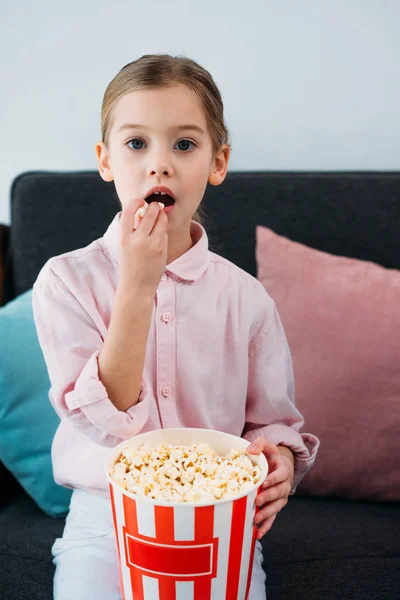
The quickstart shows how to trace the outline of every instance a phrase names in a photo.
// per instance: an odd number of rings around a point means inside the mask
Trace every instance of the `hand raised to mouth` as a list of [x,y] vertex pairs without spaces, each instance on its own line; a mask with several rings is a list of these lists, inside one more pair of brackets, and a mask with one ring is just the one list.
[[[145,204],[137,210],[134,216],[133,227],[133,229],[137,229],[138,226],[141,220],[144,216],[149,208],[149,204],[145,202]],[[160,202],[158,202],[158,204],[161,210],[164,208],[164,204]]]
[[[143,293],[153,298],[167,262],[168,244],[168,219],[162,203],[153,203],[149,205],[142,198],[133,200],[123,209],[120,221],[120,237],[118,253],[119,279],[119,286],[128,290],[134,286]],[[140,211],[145,214],[141,217]]]

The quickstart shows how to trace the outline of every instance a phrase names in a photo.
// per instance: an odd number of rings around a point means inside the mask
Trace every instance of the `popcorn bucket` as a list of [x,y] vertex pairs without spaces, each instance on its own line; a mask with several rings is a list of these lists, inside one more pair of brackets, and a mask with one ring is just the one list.
[[169,445],[186,445],[206,443],[218,454],[224,455],[232,449],[243,449],[250,445],[248,441],[236,436],[213,430],[192,428],[177,428],[156,430],[141,434],[123,442],[114,448],[105,462],[106,475],[109,482],[118,553],[121,593],[124,600],[247,600],[250,586],[257,528],[254,519],[257,508],[254,501],[269,470],[265,455],[249,455],[251,460],[261,468],[260,480],[252,489],[232,499],[221,499],[211,503],[171,502],[139,496],[124,490],[108,474],[126,447],[134,449],[146,442],[153,447],[160,444]]

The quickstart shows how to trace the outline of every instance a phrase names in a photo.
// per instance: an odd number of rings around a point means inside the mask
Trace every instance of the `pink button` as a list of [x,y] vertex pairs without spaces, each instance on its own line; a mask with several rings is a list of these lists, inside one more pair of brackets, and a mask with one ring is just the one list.
[[166,281],[168,277],[166,274],[163,274],[161,278],[161,281]]
[[165,312],[162,316],[163,321],[167,323],[170,321],[171,321],[172,317],[171,313],[167,312],[166,314]]
[[170,387],[165,387],[163,388],[162,388],[161,392],[164,397],[168,397],[170,395],[171,391],[172,391]]

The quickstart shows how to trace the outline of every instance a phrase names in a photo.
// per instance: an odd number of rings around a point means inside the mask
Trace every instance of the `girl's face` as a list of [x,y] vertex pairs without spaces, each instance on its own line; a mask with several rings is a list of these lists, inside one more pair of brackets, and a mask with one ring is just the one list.
[[[190,226],[190,222],[203,197],[208,181],[214,185],[219,185],[225,178],[230,151],[229,147],[225,146],[213,157],[211,140],[203,110],[196,96],[185,86],[180,85],[169,88],[162,88],[134,91],[121,98],[114,107],[114,120],[110,131],[108,148],[100,141],[96,146],[100,174],[105,181],[113,181],[123,209],[134,198],[145,198],[153,186],[167,186],[173,192],[175,199],[172,211],[168,213],[168,233],[176,232]],[[158,201],[163,201],[161,194]]]

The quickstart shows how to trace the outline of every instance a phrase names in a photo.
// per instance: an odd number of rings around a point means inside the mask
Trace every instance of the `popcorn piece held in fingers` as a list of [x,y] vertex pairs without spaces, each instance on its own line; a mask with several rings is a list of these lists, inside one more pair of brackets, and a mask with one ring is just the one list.
[[[133,229],[137,229],[138,226],[141,220],[144,216],[149,208],[149,204],[145,202],[145,205],[144,205],[137,210],[134,216],[133,227]],[[161,210],[164,208],[164,204],[160,202],[159,203]]]

